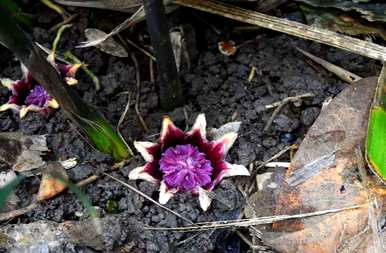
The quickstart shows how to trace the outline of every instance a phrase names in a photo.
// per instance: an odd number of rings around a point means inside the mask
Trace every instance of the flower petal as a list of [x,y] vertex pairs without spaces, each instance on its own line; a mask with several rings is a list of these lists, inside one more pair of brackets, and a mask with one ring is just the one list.
[[178,190],[174,189],[169,189],[165,183],[166,182],[162,181],[161,182],[159,190],[160,191],[159,196],[159,203],[164,205],[165,204],[173,197]]
[[53,51],[51,51],[48,55],[46,59],[51,65],[55,67],[56,66],[55,59],[55,52]]
[[205,114],[202,113],[198,115],[192,128],[189,132],[188,134],[190,134],[196,131],[200,131],[199,132],[203,138],[206,138],[206,125],[207,125],[206,121]]
[[25,117],[27,115],[28,111],[27,107],[23,106],[22,106],[19,111],[19,118],[21,119]]
[[59,108],[59,104],[58,103],[55,99],[52,99],[48,101],[47,106],[55,109]]
[[185,136],[186,136],[184,132],[173,124],[172,120],[168,116],[164,116],[162,123],[162,127],[160,137],[160,142],[162,146],[162,148],[172,146],[179,144],[182,144],[184,141]]
[[81,64],[57,64],[53,63],[57,66],[56,67],[63,76],[70,77],[75,77],[75,75],[80,67],[83,65]]
[[211,189],[212,189],[217,185],[225,178],[236,176],[250,176],[250,172],[248,170],[244,165],[232,164],[225,162],[226,169],[221,170],[217,175],[215,175],[214,181],[212,186]]
[[208,131],[207,136],[211,137],[213,140],[217,140],[223,136],[225,134],[230,132],[234,132],[238,133],[241,126],[242,121],[232,121],[234,122],[229,122],[223,125],[218,128],[212,128]]
[[19,111],[19,115],[20,119],[24,118],[28,112],[32,111],[33,112],[39,112],[48,108],[41,107],[34,105],[23,106],[25,105],[21,106],[20,110]]
[[12,90],[13,84],[16,82],[12,80],[7,78],[2,78],[1,77],[0,82],[2,85],[3,86],[9,89],[10,90]]
[[205,115],[200,113],[197,117],[195,122],[191,130],[186,134],[185,139],[186,142],[191,144],[197,147],[202,151],[204,151],[206,146],[206,142],[207,144],[208,142],[206,138],[206,122]]
[[0,106],[0,112],[1,112],[11,109],[11,110],[15,110],[15,111],[19,110],[20,106],[17,105],[12,103],[6,103]]
[[158,180],[152,176],[149,172],[146,171],[146,167],[148,164],[143,165],[145,166],[137,167],[130,171],[129,176],[128,176],[130,180],[136,180],[140,179],[148,181],[152,183],[157,184],[158,182]]
[[79,64],[68,65],[68,67],[66,75],[68,77],[75,77],[75,75],[80,67],[83,65],[81,64],[77,63]]
[[224,160],[226,156],[228,151],[231,147],[237,138],[237,133],[233,132],[230,132],[224,135],[219,139],[205,144],[204,147],[205,152],[208,158],[212,163],[215,168],[218,164],[219,164]]
[[204,210],[202,211],[207,211],[212,201],[212,199],[209,193],[209,192],[204,189],[200,187],[199,187],[198,191],[199,197],[199,201],[200,207]]
[[244,165],[234,164],[227,163],[228,169],[224,171],[223,176],[223,178],[237,176],[250,176],[250,172],[248,170]]
[[148,142],[144,141],[134,141],[134,146],[137,150],[142,156],[146,162],[149,162],[154,160],[154,155],[150,150],[158,145],[157,143]]
[[66,77],[64,78],[67,84],[71,86],[78,84],[78,80],[72,77]]
[[222,144],[223,146],[224,158],[231,147],[232,147],[238,136],[239,135],[235,132],[230,132],[224,135],[219,139],[214,142],[217,144]]

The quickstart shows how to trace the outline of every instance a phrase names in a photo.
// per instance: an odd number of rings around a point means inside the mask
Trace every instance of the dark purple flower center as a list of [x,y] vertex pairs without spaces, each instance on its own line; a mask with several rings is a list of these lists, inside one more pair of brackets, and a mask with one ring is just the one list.
[[25,102],[26,105],[35,105],[41,107],[45,106],[47,102],[51,99],[51,97],[42,86],[38,85],[36,85],[31,91],[29,95],[26,97]]
[[28,82],[19,80],[14,83],[12,89],[12,94],[9,98],[9,101],[7,102],[19,105],[23,105],[26,97],[29,95],[31,88],[31,84]]
[[178,145],[169,148],[164,152],[162,154],[160,161],[160,169],[163,173],[163,179],[168,187],[175,188],[185,191],[189,191],[194,189],[199,186],[203,187],[211,183],[211,177],[213,169],[209,160],[206,159],[205,154],[201,152],[195,147],[190,144]]

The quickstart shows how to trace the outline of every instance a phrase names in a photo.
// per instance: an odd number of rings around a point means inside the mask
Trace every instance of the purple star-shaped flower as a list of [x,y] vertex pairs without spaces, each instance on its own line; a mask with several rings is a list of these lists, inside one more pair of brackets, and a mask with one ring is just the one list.
[[[59,107],[58,103],[45,91],[43,87],[36,82],[32,77],[31,73],[23,67],[22,68],[25,77],[21,80],[13,81],[9,79],[0,79],[0,83],[11,91],[11,94],[8,100],[8,102],[0,106],[0,111],[11,110],[9,109],[19,112],[19,117],[22,118],[30,111],[41,112],[45,114],[49,112],[49,108],[53,108],[55,109]],[[68,84],[75,84],[76,80],[74,76],[77,70],[81,66],[78,64],[73,65],[69,65],[57,64],[59,65],[54,65],[65,79]]]
[[141,154],[147,163],[143,166],[134,169],[129,173],[129,178],[133,180],[140,179],[146,180],[160,185],[160,191],[159,202],[164,205],[175,194],[179,192],[191,192],[199,196],[200,205],[203,210],[207,210],[211,202],[210,193],[221,181],[224,177],[239,176],[248,176],[249,172],[243,165],[231,164],[225,161],[226,154],[237,138],[237,133],[230,132],[217,139],[210,141],[206,139],[206,122],[204,114],[200,114],[197,118],[190,132],[185,133],[174,125],[169,117],[164,117],[159,143],[143,142],[134,142],[134,146]]

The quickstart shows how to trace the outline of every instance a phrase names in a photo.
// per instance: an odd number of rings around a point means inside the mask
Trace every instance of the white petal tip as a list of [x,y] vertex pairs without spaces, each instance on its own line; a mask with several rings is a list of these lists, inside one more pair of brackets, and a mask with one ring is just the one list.
[[191,130],[191,132],[197,130],[200,132],[202,137],[206,137],[206,124],[207,126],[205,115],[206,114],[202,113],[198,115],[193,126]]
[[131,171],[130,172],[128,176],[130,180],[137,180],[141,179],[152,183],[157,184],[157,180],[144,170],[145,166],[143,166],[135,168]]
[[12,80],[7,78],[1,78],[0,80],[0,84],[1,84],[5,87],[11,90],[13,85],[16,82]]
[[19,106],[15,104],[11,104],[7,103],[0,106],[0,112],[5,111],[10,109],[13,110],[18,110],[19,108]]
[[55,99],[52,99],[48,101],[48,106],[54,109],[55,109],[59,108],[59,104],[58,103]]
[[219,139],[215,142],[223,143],[224,147],[224,153],[226,154],[233,145],[236,140],[238,136],[239,135],[235,132],[230,132],[224,135]]
[[161,134],[160,136],[161,140],[164,138],[169,130],[170,125],[171,126],[175,126],[174,125],[170,117],[166,115],[166,116],[163,117],[161,130]]
[[150,142],[146,142],[134,141],[134,146],[138,152],[139,152],[146,162],[149,162],[153,160],[154,159],[153,155],[150,154],[147,149],[157,144]]
[[174,196],[174,192],[168,189],[165,183],[162,181],[160,185],[160,190],[159,188],[160,193],[159,194],[159,203],[163,205],[164,205]]
[[78,80],[72,77],[65,77],[65,80],[68,85],[72,86],[78,84]]
[[29,111],[28,107],[22,107],[21,109],[20,107],[19,114],[19,118],[22,119],[26,116]]
[[200,207],[201,207],[203,211],[207,211],[211,204],[212,200],[212,199],[207,191],[201,188],[199,188],[199,201]]
[[233,164],[229,164],[228,162],[227,167],[228,165],[228,170],[226,170],[223,177],[226,178],[224,177],[242,176],[250,176],[250,173],[248,169],[243,165]]
[[22,106],[19,111],[19,115],[20,119],[24,118],[27,114],[29,112],[39,112],[43,110],[44,108],[34,105],[30,105],[26,106]]

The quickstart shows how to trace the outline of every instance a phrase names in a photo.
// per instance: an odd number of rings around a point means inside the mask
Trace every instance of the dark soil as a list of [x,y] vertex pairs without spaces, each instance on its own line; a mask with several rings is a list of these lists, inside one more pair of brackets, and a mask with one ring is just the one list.
[[[308,128],[318,115],[323,101],[338,94],[346,85],[317,65],[309,65],[303,56],[294,49],[295,45],[309,51],[364,77],[374,75],[378,68],[374,61],[334,49],[266,30],[246,32],[242,34],[230,33],[232,27],[240,24],[223,19],[198,13],[200,20],[188,9],[181,9],[170,17],[174,24],[190,24],[196,35],[198,55],[192,59],[192,67],[182,73],[186,99],[186,105],[171,112],[160,111],[156,86],[149,81],[147,57],[133,49],[141,65],[141,85],[139,109],[151,131],[145,133],[132,107],[122,127],[122,133],[126,140],[157,140],[162,114],[169,114],[178,126],[184,129],[192,125],[196,115],[203,111],[206,115],[209,127],[217,127],[230,121],[241,120],[242,124],[239,137],[228,158],[229,162],[247,165],[253,162],[266,160],[289,144],[300,143]],[[90,79],[82,72],[78,77],[80,82],[76,88],[85,101],[96,106],[115,126],[127,102],[127,96],[119,94],[125,91],[136,92],[135,69],[130,58],[123,59],[107,55],[94,48],[74,49],[78,43],[85,40],[82,31],[89,26],[108,31],[125,18],[124,14],[95,10],[69,9],[82,15],[71,29],[65,33],[59,50],[71,49],[74,54],[89,64],[89,68],[101,79],[102,89],[97,93]],[[69,122],[60,109],[46,117],[37,113],[29,113],[22,121],[12,112],[0,112],[0,131],[21,131],[27,134],[47,134],[49,147],[52,151],[49,160],[77,157],[79,164],[68,172],[72,181],[76,182],[96,173],[110,169],[112,161],[109,157],[94,150],[84,139],[80,138],[76,130]],[[246,252],[247,249],[231,231],[211,231],[203,233],[182,233],[146,231],[130,233],[126,230],[118,231],[119,237],[114,236],[116,227],[111,227],[111,237],[106,251],[124,252],[124,246],[131,245],[131,252]],[[99,207],[103,215],[151,226],[170,227],[188,225],[177,217],[167,212],[129,190],[124,186],[108,178],[103,178],[84,188],[94,206]],[[215,200],[207,213],[200,210],[197,199],[185,194],[173,198],[166,206],[194,222],[237,219],[245,201],[235,185],[244,185],[248,180],[224,180],[215,192],[224,203]],[[65,193],[53,199],[41,204],[31,212],[12,221],[12,223],[28,223],[40,220],[62,222],[68,220],[81,220],[87,217],[87,212],[74,194]],[[33,9],[39,14],[37,27],[33,29],[33,37],[40,43],[48,47],[56,34],[47,30],[61,19],[50,10],[38,5]],[[262,131],[273,110],[266,110],[264,106],[290,96],[312,92],[316,96],[295,104],[291,103],[284,107],[276,117],[268,131]],[[0,76],[14,79],[21,78],[19,63],[5,48],[0,48]],[[227,57],[217,51],[217,42],[231,38],[238,44],[257,36],[256,41],[240,48],[235,56]],[[22,201],[21,207],[29,204],[40,183],[39,178],[33,177],[25,181],[17,192]],[[142,164],[143,160],[138,156],[121,170],[110,174],[125,181],[131,169]],[[157,188],[146,182],[129,182],[157,200]],[[123,34],[135,40],[143,31],[143,26],[139,26],[133,33]],[[8,91],[4,88],[0,88],[0,103],[6,102]],[[78,248],[65,252],[96,252],[92,248]],[[247,81],[252,65],[257,69],[256,74],[251,82]],[[219,30],[218,34],[201,20],[207,21]],[[280,161],[288,161],[288,157],[282,157]],[[184,107],[188,114],[188,119],[184,115]]]

